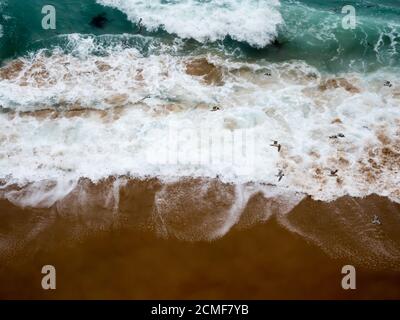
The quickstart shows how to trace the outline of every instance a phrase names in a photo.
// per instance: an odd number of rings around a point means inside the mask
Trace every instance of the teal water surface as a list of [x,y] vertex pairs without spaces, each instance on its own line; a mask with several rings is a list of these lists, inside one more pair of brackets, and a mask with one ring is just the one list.
[[[222,50],[232,53],[241,59],[265,59],[271,61],[284,61],[294,59],[302,60],[323,70],[337,72],[345,70],[372,71],[382,67],[400,66],[400,0],[332,0],[328,1],[320,0],[282,0],[280,9],[284,22],[279,28],[277,40],[264,48],[253,48],[245,42],[234,41],[228,37],[221,41],[204,44],[188,39],[185,52],[179,54],[189,54],[199,50]],[[97,4],[95,0],[0,0],[1,6],[0,24],[3,30],[3,35],[0,39],[0,61],[24,55],[31,51],[62,44],[59,35],[75,33],[97,35],[108,34],[115,42],[122,41],[118,34],[137,34],[139,29],[137,22],[128,20],[127,16],[119,10]],[[41,26],[43,15],[40,8],[49,4],[54,5],[57,11],[57,30],[44,30]],[[357,15],[357,27],[353,30],[346,30],[341,27],[344,15],[341,10],[344,5],[354,5]],[[161,29],[151,32],[143,29],[142,34],[163,41],[170,41],[176,38]],[[101,14],[108,20],[102,28],[91,25],[91,19]],[[136,42],[131,45],[138,46],[142,45]],[[166,5],[172,1],[164,1]]]

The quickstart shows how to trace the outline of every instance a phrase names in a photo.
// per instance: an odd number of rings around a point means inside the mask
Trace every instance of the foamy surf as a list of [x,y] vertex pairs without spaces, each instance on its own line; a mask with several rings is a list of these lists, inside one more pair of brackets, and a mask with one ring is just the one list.
[[[187,177],[210,179],[217,178],[225,183],[237,185],[255,184],[276,186],[279,190],[311,196],[318,200],[331,201],[343,196],[364,197],[371,194],[378,194],[400,203],[399,176],[400,94],[395,73],[383,69],[370,75],[344,74],[339,76],[324,74],[303,62],[269,63],[265,61],[250,63],[213,55],[201,56],[172,55],[168,52],[144,55],[134,48],[110,47],[99,56],[94,53],[96,46],[92,38],[72,35],[73,50],[68,54],[57,48],[50,52],[44,51],[10,62],[0,69],[1,136],[0,173],[2,196],[18,205],[34,207],[50,207],[69,195],[78,186],[81,179],[89,179],[94,182],[112,177],[145,178],[154,177],[168,183]],[[282,145],[280,151],[273,144],[272,139]],[[391,88],[383,84],[388,80],[392,82]]]
[[276,0],[229,0],[207,1],[195,0],[163,1],[159,0],[148,2],[133,0],[97,0],[98,3],[116,8],[125,12],[130,20],[136,23],[140,23],[150,31],[162,29],[169,33],[177,35],[182,38],[191,38],[201,42],[222,40],[228,36],[235,40],[246,42],[255,47],[266,47],[277,35],[277,28],[283,21],[279,10],[280,2]]
[[[171,241],[156,240],[169,248],[155,253],[141,236],[126,237],[122,246],[131,269],[138,243],[159,262],[174,243],[191,248],[219,248],[224,241],[235,258],[245,261],[261,252],[263,266],[279,260],[294,270],[299,268],[295,261],[307,260],[311,269],[323,260],[310,260],[309,252],[318,253],[305,239],[317,245],[334,258],[343,258],[344,263],[400,271],[400,237],[399,233],[400,183],[400,42],[399,7],[390,0],[371,1],[349,0],[357,12],[357,25],[355,30],[342,28],[343,16],[339,2],[278,0],[156,1],[117,0],[53,1],[57,14],[57,30],[44,30],[41,25],[40,1],[11,1],[1,8],[0,25],[3,29],[0,45],[0,257],[2,264],[17,264],[30,255],[36,259],[38,251],[47,251],[53,247],[66,262],[73,260],[96,261],[78,244],[82,259],[70,259],[64,249],[89,236],[94,240],[88,251],[99,253],[122,260],[114,235],[144,233],[148,230]],[[291,237],[310,251],[288,250]],[[239,241],[245,250],[245,260],[236,252]],[[217,243],[188,244],[184,242],[213,241]],[[340,262],[329,270],[338,273]],[[145,272],[152,263],[146,258]],[[109,258],[104,270],[114,263]],[[251,230],[235,232],[251,226]]]

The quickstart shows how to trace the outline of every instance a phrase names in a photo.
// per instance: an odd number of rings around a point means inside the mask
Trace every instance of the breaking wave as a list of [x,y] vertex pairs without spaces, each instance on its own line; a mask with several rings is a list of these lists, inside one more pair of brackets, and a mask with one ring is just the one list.
[[[82,177],[98,182],[111,176],[141,178],[156,177],[167,182],[186,177],[217,178],[226,183],[274,185],[281,190],[309,195],[316,199],[330,201],[346,195],[362,197],[375,193],[399,202],[400,143],[400,94],[398,80],[392,70],[383,70],[367,75],[357,73],[338,75],[321,74],[314,68],[303,62],[270,63],[266,61],[251,63],[214,55],[198,56],[178,56],[165,53],[143,55],[134,48],[109,47],[107,53],[94,54],[96,46],[93,37],[74,36],[70,37],[74,47],[69,54],[55,48],[51,53],[42,51],[10,62],[0,69],[0,126],[0,175],[4,197],[26,206],[51,206],[71,192]],[[273,140],[279,141],[281,149],[271,146]]]
[[140,22],[150,31],[162,29],[170,33],[175,34],[182,38],[192,38],[201,42],[221,40],[228,36],[235,40],[246,42],[255,47],[266,47],[277,35],[277,26],[283,22],[281,15],[278,9],[281,3],[277,0],[219,0],[215,1],[193,0],[164,1],[158,0],[147,2],[135,0],[97,0],[98,3],[120,9],[125,12],[130,20],[136,23]]

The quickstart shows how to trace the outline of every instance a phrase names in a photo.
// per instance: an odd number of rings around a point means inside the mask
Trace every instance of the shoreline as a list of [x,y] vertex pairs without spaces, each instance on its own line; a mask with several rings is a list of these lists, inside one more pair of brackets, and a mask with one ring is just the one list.
[[[279,214],[279,206],[269,199],[262,201],[257,195],[252,197],[237,222],[226,235],[210,241],[198,236],[199,232],[211,232],[214,223],[223,217],[215,209],[227,207],[222,198],[214,198],[201,210],[194,204],[182,203],[181,211],[170,211],[164,217],[165,229],[161,228],[154,216],[153,206],[157,187],[155,180],[145,185],[139,183],[122,190],[118,214],[95,205],[85,212],[75,208],[74,214],[40,209],[21,209],[4,200],[0,200],[2,247],[0,277],[0,298],[61,299],[65,298],[84,299],[261,299],[400,299],[400,289],[396,284],[400,279],[400,220],[394,213],[399,212],[400,206],[376,195],[361,199],[345,197],[330,204],[305,198],[289,214]],[[57,268],[57,290],[52,293],[40,289],[41,266],[52,263]],[[341,288],[341,267],[352,263],[357,269],[357,290],[349,292]],[[4,254],[4,239],[11,235],[16,236],[9,244],[13,255]],[[382,226],[370,225],[370,216],[377,212],[382,220]],[[263,212],[262,207],[267,208],[269,212]],[[192,240],[184,237],[192,234]],[[101,188],[96,191],[101,195]]]
[[[348,1],[287,0],[149,1],[129,0],[53,0],[50,6],[42,0],[18,1],[0,0],[0,209],[0,299],[386,299],[400,299],[400,6],[393,0],[355,0]],[[342,288],[346,270],[356,270],[356,290]],[[45,290],[45,271],[56,271],[57,290]]]

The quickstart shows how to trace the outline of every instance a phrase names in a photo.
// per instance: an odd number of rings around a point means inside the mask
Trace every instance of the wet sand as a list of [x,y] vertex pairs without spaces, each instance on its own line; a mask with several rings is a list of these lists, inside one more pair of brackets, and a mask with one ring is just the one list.
[[[400,221],[398,216],[400,206],[375,196],[364,199],[344,198],[330,204],[304,199],[290,214],[282,215],[272,212],[272,217],[260,217],[260,199],[253,197],[236,225],[224,237],[210,241],[181,239],[185,228],[192,233],[199,231],[190,224],[191,211],[193,211],[193,223],[199,224],[196,208],[185,206],[179,210],[185,214],[171,213],[163,231],[154,221],[153,210],[154,195],[159,185],[153,181],[131,185],[122,191],[118,213],[94,206],[84,212],[71,205],[72,214],[62,210],[21,209],[4,200],[0,201],[0,235],[1,239],[0,298],[7,299],[192,299],[400,299]],[[55,265],[57,272],[57,288],[54,292],[41,290],[41,267],[47,264]],[[352,263],[357,269],[357,289],[346,291],[341,288],[341,267]],[[382,226],[371,225],[369,219],[373,213],[379,214]],[[215,209],[219,206],[218,201],[214,199]],[[216,213],[215,221],[221,218]]]

